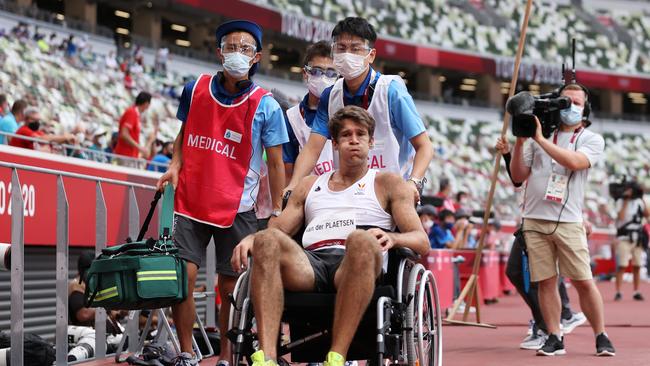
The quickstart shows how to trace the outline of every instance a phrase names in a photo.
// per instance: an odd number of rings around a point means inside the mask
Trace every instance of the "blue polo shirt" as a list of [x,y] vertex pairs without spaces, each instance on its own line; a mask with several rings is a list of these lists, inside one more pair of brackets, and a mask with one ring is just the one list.
[[[300,150],[300,145],[296,137],[292,127],[287,118],[286,120],[286,124],[289,140],[289,142],[283,145],[283,159],[285,163],[295,163]],[[315,119],[317,111],[316,109],[311,109],[308,104],[309,94],[306,94],[299,104],[299,108],[304,114],[303,118],[304,118],[306,124],[311,128]]]
[[[0,119],[0,131],[7,133],[11,133],[14,134],[18,130],[18,125],[14,115],[10,112],[6,115]],[[0,144],[7,144],[7,137],[4,135],[0,135]]]
[[[389,85],[388,90],[388,108],[392,130],[400,146],[399,157],[399,162],[400,166],[406,164],[410,155],[414,150],[409,140],[425,131],[424,124],[415,107],[413,99],[404,85],[393,80]],[[330,138],[328,127],[329,114],[328,111],[330,94],[333,87],[328,87],[322,93],[315,119],[312,126],[312,133],[317,133],[327,138]],[[369,85],[373,69],[371,68],[363,82],[354,95],[350,93],[345,83],[343,87],[344,95],[343,97],[344,105],[355,105],[363,107],[363,97]],[[375,71],[375,77],[371,83],[375,84],[381,74]]]
[[429,235],[430,244],[432,249],[446,249],[446,244],[454,241],[454,237],[451,230],[444,228],[437,223],[435,223],[430,232]]
[[[262,156],[265,148],[281,145],[288,142],[284,113],[278,103],[272,96],[268,95],[262,98],[254,115],[252,129],[252,141],[253,153],[244,185],[241,201],[241,206],[253,207],[259,186],[260,172],[262,161]],[[235,99],[248,92],[254,87],[254,83],[234,94],[228,93],[215,75],[210,86],[212,93],[221,104],[231,105]],[[180,121],[185,122],[189,113],[192,94],[196,81],[191,81],[184,86],[176,116]]]

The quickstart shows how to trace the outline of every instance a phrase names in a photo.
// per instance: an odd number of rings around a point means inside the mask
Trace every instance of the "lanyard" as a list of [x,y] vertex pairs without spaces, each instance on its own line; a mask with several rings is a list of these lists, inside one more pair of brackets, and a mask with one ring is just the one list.
[[[573,134],[570,140],[570,144],[573,144],[575,141],[577,136],[580,132],[582,129],[582,127],[577,128],[579,129],[574,130]],[[554,134],[553,141],[554,144],[557,145],[558,134],[558,130],[556,130]]]

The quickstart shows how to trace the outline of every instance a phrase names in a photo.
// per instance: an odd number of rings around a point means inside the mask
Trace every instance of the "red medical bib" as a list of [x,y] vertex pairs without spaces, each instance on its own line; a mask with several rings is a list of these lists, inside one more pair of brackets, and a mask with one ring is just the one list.
[[255,113],[262,98],[269,93],[256,85],[249,93],[234,101],[231,105],[221,104],[212,94],[210,88],[213,76],[201,75],[194,86],[189,113],[184,128],[182,151],[183,161],[175,196],[175,212],[200,222],[220,227],[231,227],[239,208],[243,190],[253,151],[252,144],[252,125]]

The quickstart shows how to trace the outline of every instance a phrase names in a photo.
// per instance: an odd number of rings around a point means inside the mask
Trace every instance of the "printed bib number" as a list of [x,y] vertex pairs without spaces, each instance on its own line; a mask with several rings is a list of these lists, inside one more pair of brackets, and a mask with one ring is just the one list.
[[568,183],[568,177],[565,175],[554,173],[550,177],[548,183],[545,196],[545,200],[555,202],[562,203],[566,195]]

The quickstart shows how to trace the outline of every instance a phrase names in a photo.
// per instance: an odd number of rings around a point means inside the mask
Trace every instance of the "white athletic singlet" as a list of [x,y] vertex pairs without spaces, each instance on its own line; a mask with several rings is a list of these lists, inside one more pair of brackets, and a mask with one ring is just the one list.
[[[306,123],[300,111],[300,106],[299,104],[287,110],[287,117],[298,142],[301,150],[302,150],[307,142],[312,129],[306,124]],[[316,164],[313,170],[313,175],[321,175],[331,171],[334,169],[333,162],[333,149],[331,140],[328,139],[323,148]]]
[[[394,134],[391,126],[388,99],[388,91],[390,83],[394,80],[403,84],[404,82],[398,75],[382,75],[379,76],[374,88],[374,93],[367,111],[375,120],[374,147],[369,151],[368,162],[369,168],[384,171],[396,173],[403,177],[407,177],[411,173],[414,155],[413,151],[404,166],[400,167],[399,161],[400,145]],[[344,107],[344,94],[343,85],[344,79],[341,78],[335,82],[330,93],[328,111],[330,117],[334,115],[337,111]],[[376,78],[374,70],[371,76],[371,81]],[[335,167],[339,166],[336,157],[335,158]]]
[[371,226],[380,228],[386,231],[394,231],[395,225],[391,215],[386,212],[380,204],[375,193],[375,178],[378,170],[369,169],[366,175],[346,189],[336,192],[329,189],[328,184],[333,171],[320,176],[311,187],[306,199],[304,208],[306,229],[302,241],[303,247],[307,250],[316,250],[326,248],[344,248],[345,241],[348,235],[358,227]]

